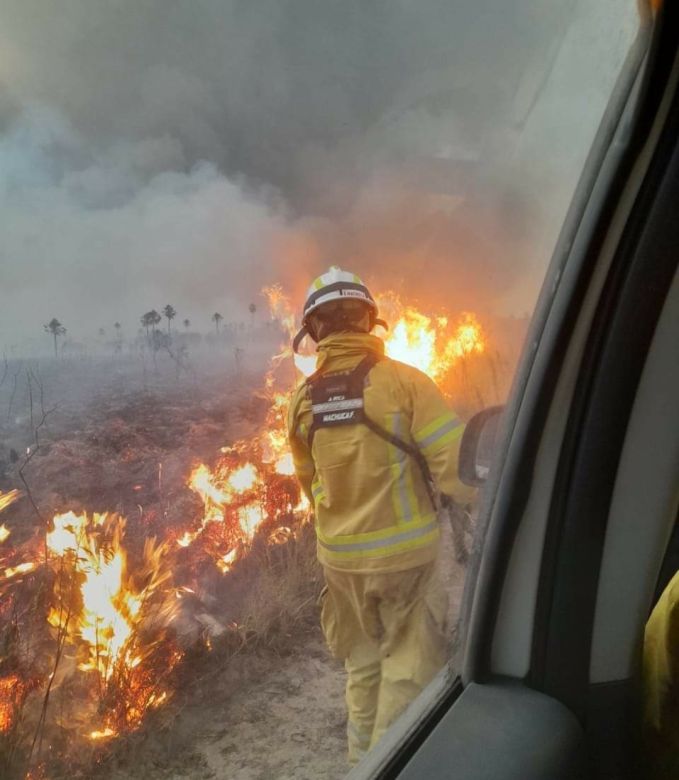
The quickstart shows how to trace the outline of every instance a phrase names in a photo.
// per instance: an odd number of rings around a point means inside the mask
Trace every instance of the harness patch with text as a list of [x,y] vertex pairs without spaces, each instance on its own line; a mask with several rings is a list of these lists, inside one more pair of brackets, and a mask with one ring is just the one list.
[[373,367],[383,357],[372,354],[367,356],[353,369],[348,371],[313,375],[307,382],[312,408],[313,418],[308,437],[308,445],[311,450],[315,433],[319,429],[347,425],[363,424],[383,439],[412,457],[421,471],[430,500],[435,511],[437,507],[431,472],[425,458],[414,443],[404,441],[394,434],[389,432],[365,414],[364,401],[364,392],[367,375]]
[[314,428],[356,424],[364,421],[364,376],[357,378],[355,371],[342,374],[328,375],[321,377],[310,385],[310,391],[312,404],[313,424]]

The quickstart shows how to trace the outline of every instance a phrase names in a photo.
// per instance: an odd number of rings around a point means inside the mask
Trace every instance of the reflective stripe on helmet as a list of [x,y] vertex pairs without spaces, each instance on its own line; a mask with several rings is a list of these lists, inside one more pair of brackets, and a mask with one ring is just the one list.
[[333,265],[327,272],[314,279],[308,291],[303,313],[303,318],[323,304],[330,301],[350,297],[364,301],[377,311],[377,307],[370,292],[359,276],[351,272],[347,272]]
[[321,288],[312,292],[308,297],[304,307],[304,319],[313,311],[323,305],[331,301],[349,298],[362,301],[377,310],[377,307],[369,291],[364,285],[351,282],[345,282],[341,281]]

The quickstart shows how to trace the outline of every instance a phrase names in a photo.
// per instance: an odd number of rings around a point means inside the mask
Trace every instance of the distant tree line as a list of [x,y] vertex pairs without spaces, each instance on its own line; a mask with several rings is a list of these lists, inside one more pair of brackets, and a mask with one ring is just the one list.
[[[167,334],[163,337],[169,341],[172,336],[172,321],[177,315],[177,311],[171,304],[167,304],[162,310],[162,315],[157,310],[153,309],[143,314],[140,318],[141,325],[145,331],[147,342],[153,345],[156,350],[162,345],[163,340],[157,326],[162,322],[163,316],[167,321]],[[44,325],[44,331],[52,335],[53,341],[54,355],[58,358],[59,348],[59,339],[67,333],[66,327],[55,317],[50,322]],[[122,346],[122,324],[117,320],[113,326],[115,333],[115,341],[116,351],[120,351]],[[214,324],[217,337],[222,331],[222,324],[225,317],[219,312],[214,312],[210,319]],[[247,307],[251,317],[250,327],[254,330],[255,324],[256,305],[252,303]],[[244,330],[245,326],[244,322],[236,323],[229,323],[230,330]],[[182,322],[187,333],[191,325],[191,319],[186,318]],[[99,327],[98,332],[99,338],[104,338],[106,334],[105,328]]]

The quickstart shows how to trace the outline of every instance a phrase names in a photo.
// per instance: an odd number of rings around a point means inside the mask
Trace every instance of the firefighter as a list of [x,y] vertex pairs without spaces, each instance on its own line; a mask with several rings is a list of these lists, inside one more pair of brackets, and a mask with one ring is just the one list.
[[643,659],[644,729],[647,764],[645,766],[646,776],[655,780],[669,780],[679,777],[679,572],[677,572],[665,589],[653,610],[645,628]]
[[353,765],[379,740],[383,733],[445,663],[447,598],[436,573],[439,538],[434,488],[466,504],[472,495],[457,479],[458,449],[464,424],[449,409],[434,383],[419,370],[385,357],[383,341],[370,332],[381,322],[374,298],[358,276],[334,267],[312,282],[304,308],[302,329],[293,342],[296,351],[306,335],[318,343],[317,371],[296,390],[289,409],[288,432],[297,475],[314,509],[318,555],[327,583],[321,595],[321,625],[332,654],[344,661],[348,676],[346,690],[349,760]]

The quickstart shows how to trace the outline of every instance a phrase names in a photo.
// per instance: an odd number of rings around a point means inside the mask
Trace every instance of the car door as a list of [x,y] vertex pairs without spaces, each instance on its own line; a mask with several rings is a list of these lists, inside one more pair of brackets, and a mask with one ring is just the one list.
[[[554,778],[643,776],[643,758],[637,747],[642,636],[668,540],[677,515],[679,475],[679,425],[676,400],[679,395],[679,286],[676,275],[679,234],[679,110],[677,42],[679,22],[676,5],[659,8],[649,55],[642,40],[633,77],[615,93],[560,237],[494,450],[496,454],[484,489],[472,571],[466,582],[458,676],[446,669],[350,777],[454,778]],[[467,426],[467,459],[477,450],[483,424]]]

